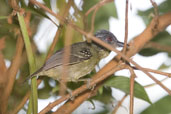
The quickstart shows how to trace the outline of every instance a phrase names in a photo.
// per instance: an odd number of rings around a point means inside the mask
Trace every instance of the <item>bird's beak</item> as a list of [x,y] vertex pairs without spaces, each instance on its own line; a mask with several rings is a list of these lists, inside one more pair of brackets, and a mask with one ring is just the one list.
[[[124,47],[124,43],[119,41],[117,43],[118,48],[119,47]],[[128,49],[129,47],[129,45],[127,44]]]

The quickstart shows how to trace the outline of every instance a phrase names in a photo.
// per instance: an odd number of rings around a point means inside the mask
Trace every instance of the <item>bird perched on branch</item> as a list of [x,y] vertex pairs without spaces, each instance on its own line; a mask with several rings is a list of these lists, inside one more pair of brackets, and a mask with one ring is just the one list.
[[[83,77],[92,71],[99,62],[102,59],[109,55],[110,52],[111,51],[103,47],[95,42],[89,43],[86,41],[82,42],[79,42],[71,45],[71,50],[69,58],[69,62],[67,64],[68,74],[66,78],[67,81],[77,81],[82,77]],[[55,52],[45,63],[41,68],[31,75],[28,77],[31,78],[34,76],[40,76],[45,75],[59,81],[61,78],[63,65],[63,61],[64,49],[66,48],[64,48]],[[101,30],[97,32],[96,32],[94,36],[98,38],[104,42],[110,45],[115,48],[118,47],[123,47],[124,45],[125,44],[117,40],[117,38],[110,32],[106,30]]]

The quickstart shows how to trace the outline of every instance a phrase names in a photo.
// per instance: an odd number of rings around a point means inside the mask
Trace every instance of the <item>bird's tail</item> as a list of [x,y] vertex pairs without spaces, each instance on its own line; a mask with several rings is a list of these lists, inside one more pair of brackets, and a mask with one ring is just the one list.
[[41,67],[41,68],[37,70],[37,71],[30,75],[25,79],[24,83],[27,82],[27,81],[35,76],[37,76],[37,74],[41,72],[43,67]]

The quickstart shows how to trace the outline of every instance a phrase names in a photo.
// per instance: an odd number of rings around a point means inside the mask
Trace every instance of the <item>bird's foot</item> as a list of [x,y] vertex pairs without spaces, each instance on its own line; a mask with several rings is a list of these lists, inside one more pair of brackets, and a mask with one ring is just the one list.
[[75,98],[76,97],[72,95],[72,90],[68,88],[67,87],[67,91],[70,97],[69,98],[72,102]]
[[83,81],[87,84],[87,88],[91,90],[94,90],[95,85],[91,86],[91,78],[83,78],[85,79],[80,79],[77,81]]

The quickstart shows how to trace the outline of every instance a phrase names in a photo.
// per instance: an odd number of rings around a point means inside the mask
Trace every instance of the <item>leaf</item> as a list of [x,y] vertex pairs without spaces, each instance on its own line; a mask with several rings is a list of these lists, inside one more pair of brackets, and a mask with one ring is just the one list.
[[[18,19],[20,26],[20,28],[22,33],[25,46],[28,60],[30,68],[30,74],[36,71],[35,58],[34,58],[32,50],[30,41],[27,30],[26,25],[24,20],[24,16],[19,14],[18,12],[17,14]],[[33,113],[34,114],[36,114],[38,111],[37,93],[37,81],[36,77],[33,77],[31,83],[31,87],[32,91],[31,92],[31,96],[29,102],[29,106],[28,113],[31,113],[31,107],[33,110],[32,109]]]
[[48,78],[44,79],[43,83],[44,81],[44,87],[38,90],[38,98],[43,99],[48,99],[51,95],[51,93],[52,87],[50,87]]
[[159,68],[158,69],[158,70],[162,70],[170,68],[170,65],[166,65],[164,62],[163,64],[161,64]]
[[[95,100],[93,99],[103,102],[104,104],[108,104],[111,103],[114,99],[112,95],[112,91],[110,87],[104,87],[99,90],[101,91],[97,93],[99,94],[95,96],[90,99],[91,101],[92,99]],[[102,93],[101,90],[101,89],[103,89]]]
[[50,4],[51,0],[42,0],[44,1],[46,6],[51,9],[51,5]]
[[[123,91],[127,94],[129,94],[130,83],[130,79],[126,77],[120,76],[111,76],[107,81],[105,84],[106,86],[113,87],[119,89]],[[140,85],[140,84],[135,81],[134,88],[134,96],[141,99],[146,101],[151,104],[151,102],[145,90],[144,91],[144,87]]]
[[171,96],[167,95],[169,96],[166,96],[155,103],[151,105],[140,114],[171,114]]

